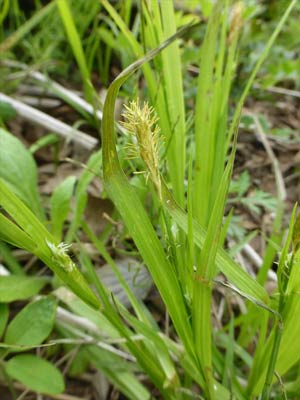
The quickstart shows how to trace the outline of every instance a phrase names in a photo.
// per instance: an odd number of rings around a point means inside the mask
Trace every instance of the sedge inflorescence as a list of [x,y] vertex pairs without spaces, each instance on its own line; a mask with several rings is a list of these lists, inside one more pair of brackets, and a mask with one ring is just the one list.
[[46,243],[52,254],[51,260],[59,267],[66,270],[68,272],[72,272],[75,268],[76,270],[76,266],[71,259],[68,254],[68,251],[71,246],[71,245],[63,243],[61,243],[57,245],[46,240]]
[[157,190],[159,198],[161,198],[161,182],[159,170],[159,156],[158,141],[160,130],[159,126],[157,124],[158,119],[153,108],[146,101],[141,108],[139,102],[134,100],[127,105],[125,105],[125,110],[123,114],[124,120],[121,125],[132,135],[136,136],[137,146],[130,144],[130,157],[135,159],[139,155],[143,161],[146,168],[147,178],[150,177]]

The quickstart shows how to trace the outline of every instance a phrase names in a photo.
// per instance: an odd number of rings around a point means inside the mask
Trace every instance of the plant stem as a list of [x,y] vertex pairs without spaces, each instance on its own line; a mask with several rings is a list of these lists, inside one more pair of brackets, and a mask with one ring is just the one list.
[[283,283],[280,293],[278,309],[278,317],[276,329],[274,333],[274,340],[270,359],[266,377],[265,384],[263,389],[262,396],[261,400],[268,400],[270,395],[271,387],[274,373],[279,351],[281,341],[283,332],[283,321],[282,317],[286,302],[287,296],[287,287],[294,263],[294,253],[290,259],[288,271],[286,278]]
[[[279,319],[278,317],[276,329],[274,335],[274,340],[270,359],[266,377],[265,383],[262,394],[261,400],[268,400],[270,395],[271,387],[275,369],[277,359],[279,351],[282,336],[283,330],[283,322],[281,316],[281,312]],[[279,310],[283,309],[285,303],[285,299],[284,295],[280,295],[280,301]]]

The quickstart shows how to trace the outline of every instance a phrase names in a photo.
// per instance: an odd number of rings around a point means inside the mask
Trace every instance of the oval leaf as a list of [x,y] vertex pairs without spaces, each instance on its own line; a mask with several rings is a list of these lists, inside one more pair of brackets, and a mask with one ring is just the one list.
[[39,277],[33,277],[10,275],[12,276],[0,276],[0,302],[5,303],[11,302],[17,300],[21,300],[26,299],[35,295],[40,291],[47,282],[47,279]]
[[8,132],[0,128],[0,176],[9,186],[18,197],[38,216],[42,217],[43,213],[37,187],[37,170],[35,162],[31,154],[19,140]]
[[29,355],[18,355],[9,360],[5,365],[6,372],[10,377],[19,381],[25,385],[30,389],[37,392],[54,395],[62,393],[65,387],[63,377],[59,370],[49,362],[36,356],[27,354]]
[[40,344],[48,337],[52,330],[55,319],[56,309],[56,302],[54,298],[49,296],[29,304],[23,309],[17,315],[9,324],[6,333],[4,341],[7,344],[29,346],[35,346]]

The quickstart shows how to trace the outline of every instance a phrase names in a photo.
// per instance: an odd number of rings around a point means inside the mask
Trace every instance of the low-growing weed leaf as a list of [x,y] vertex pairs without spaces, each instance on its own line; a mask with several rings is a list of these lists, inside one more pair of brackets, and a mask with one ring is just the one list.
[[36,356],[29,354],[22,355],[18,355],[10,359],[5,365],[5,371],[10,377],[19,381],[25,385],[30,389],[37,392],[53,395],[57,395],[63,392],[65,387],[63,377],[60,371],[53,365],[49,362]]
[[48,337],[52,330],[54,324],[56,312],[56,302],[54,298],[50,296],[48,296],[29,304],[18,313],[8,326],[5,337],[4,342],[8,344],[31,346],[39,345]]
[[47,279],[40,277],[34,277],[10,275],[11,276],[0,276],[0,302],[4,303],[8,303],[17,300],[23,300],[33,296],[37,294],[44,287],[47,282]]
[[248,172],[249,171],[244,171],[238,178],[237,180],[232,180],[230,184],[230,187],[229,192],[232,193],[236,193],[238,196],[239,197],[243,196],[248,190],[250,186],[250,176]]
[[17,115],[15,110],[12,106],[12,105],[6,102],[2,101],[0,101],[0,119],[4,121],[4,122],[9,120],[13,118]]
[[0,128],[0,176],[19,198],[39,217],[43,217],[43,213],[37,187],[37,170],[35,162],[31,154],[19,140],[8,132]]
[[266,209],[271,211],[275,211],[277,208],[277,200],[272,196],[268,193],[261,190],[255,190],[251,196],[247,197],[241,199],[241,203],[247,207],[249,208],[249,210],[259,215],[261,214],[260,206]]

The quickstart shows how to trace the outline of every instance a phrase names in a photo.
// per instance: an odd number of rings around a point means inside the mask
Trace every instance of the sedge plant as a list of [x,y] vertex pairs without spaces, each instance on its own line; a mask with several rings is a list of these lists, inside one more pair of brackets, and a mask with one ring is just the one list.
[[[141,1],[143,40],[142,45],[130,30],[108,1],[100,2],[125,37],[138,60],[122,71],[109,86],[103,110],[102,131],[102,152],[93,155],[75,190],[74,217],[68,229],[63,243],[63,225],[69,205],[61,217],[58,204],[66,206],[74,188],[74,179],[66,180],[53,195],[50,226],[38,206],[38,212],[31,211],[32,206],[4,176],[0,180],[0,204],[5,212],[0,214],[0,240],[24,249],[43,261],[77,297],[70,300],[57,288],[54,295],[75,312],[93,320],[101,331],[91,333],[91,339],[101,341],[102,347],[86,343],[81,356],[92,361],[129,399],[151,399],[149,385],[143,385],[135,373],[144,373],[164,399],[200,398],[220,400],[229,399],[270,398],[277,374],[284,374],[300,361],[299,345],[291,346],[300,332],[300,324],[295,320],[300,304],[297,295],[299,288],[298,266],[299,262],[299,221],[293,212],[288,236],[280,257],[278,272],[278,294],[269,295],[261,282],[243,270],[223,248],[228,222],[223,220],[234,161],[239,121],[244,101],[260,67],[296,2],[291,2],[257,62],[237,104],[230,125],[228,115],[228,103],[237,61],[237,47],[242,21],[242,3],[235,4],[228,26],[229,1],[218,0],[212,8],[205,1],[207,11],[210,15],[200,54],[192,145],[187,149],[186,120],[182,80],[179,39],[199,26],[192,22],[177,31],[176,14],[172,2]],[[163,332],[151,314],[135,295],[102,242],[82,219],[86,201],[86,189],[93,176],[91,171],[102,168],[106,192],[112,201],[150,274],[162,299],[172,324],[169,334]],[[114,110],[120,87],[141,68],[149,90],[149,102],[132,98],[124,108],[122,127],[130,138],[131,146],[124,151],[138,158],[144,175],[144,185],[148,188],[153,208],[159,216],[155,222],[151,219],[139,194],[122,168],[124,162],[119,157],[115,133]],[[257,340],[257,349],[250,353],[235,337],[234,326],[250,325],[243,316],[236,322],[234,317],[219,331],[215,328],[211,316],[214,289],[216,285],[242,299],[253,315],[260,319],[259,332],[252,332],[252,341]],[[69,256],[69,243],[76,239],[76,230],[83,230],[115,273],[131,304],[132,313],[112,294],[96,273],[92,261],[79,242],[79,257],[84,274]],[[92,102],[95,93],[90,88],[88,69],[67,1],[60,1],[59,8],[84,81],[86,97]],[[6,336],[4,340],[1,367],[11,379],[19,379],[12,371],[22,360],[18,358],[12,363],[9,358],[14,342]],[[73,340],[84,335],[83,331],[57,321],[57,331]],[[39,345],[41,340],[14,343],[32,348]],[[291,255],[288,250],[291,241],[293,246]],[[241,359],[247,367],[239,368]],[[157,83],[157,73],[163,77]],[[270,319],[275,322],[269,330]],[[15,274],[19,273],[19,266],[15,267]],[[154,50],[144,52],[149,46]],[[219,279],[220,272],[226,280]]]

